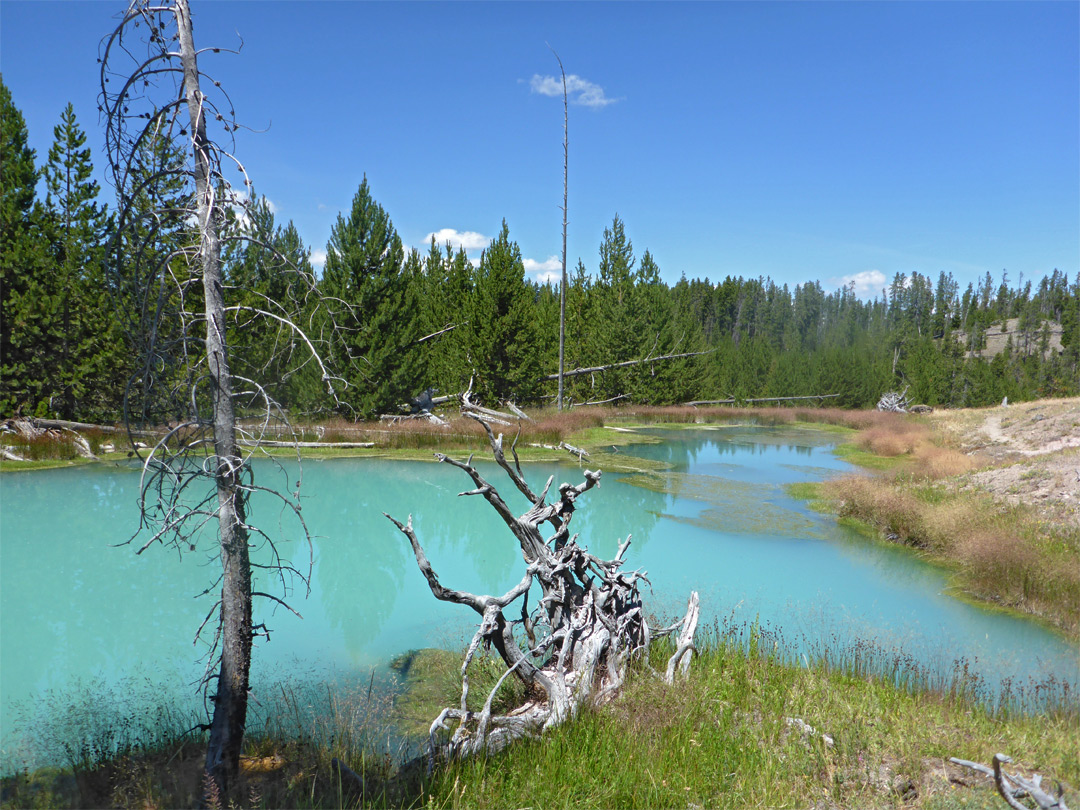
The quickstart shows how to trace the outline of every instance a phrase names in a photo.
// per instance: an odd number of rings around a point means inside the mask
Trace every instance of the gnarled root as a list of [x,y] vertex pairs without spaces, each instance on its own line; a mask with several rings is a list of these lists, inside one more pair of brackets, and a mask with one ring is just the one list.
[[[517,540],[527,567],[521,582],[502,596],[476,595],[441,585],[412,527],[411,515],[406,524],[386,515],[408,539],[420,569],[436,599],[469,606],[483,618],[464,656],[460,706],[444,709],[430,726],[431,762],[442,756],[466,756],[482,751],[497,751],[518,737],[531,736],[574,717],[583,706],[607,701],[624,683],[630,660],[645,655],[653,639],[678,631],[675,653],[668,664],[666,680],[673,683],[676,668],[684,674],[688,671],[699,614],[698,594],[692,593],[683,620],[660,631],[651,630],[643,610],[640,585],[648,582],[644,570],[624,571],[624,556],[631,542],[628,536],[611,561],[594,556],[569,531],[579,497],[600,483],[601,473],[584,470],[584,481],[578,485],[562,484],[551,504],[546,501],[553,481],[551,477],[538,495],[526,484],[515,454],[512,466],[504,456],[501,434],[496,437],[487,422],[479,420],[487,432],[495,460],[532,505],[522,516],[515,516],[493,485],[483,478],[469,460],[462,463],[437,453],[437,458],[466,472],[476,487],[462,495],[481,495],[498,514]],[[467,708],[469,666],[481,644],[495,649],[508,667],[478,713]],[[527,689],[528,701],[505,715],[492,714],[495,693],[509,676],[517,678]],[[507,620],[504,610],[522,596],[521,620]],[[528,593],[535,583],[542,592],[532,611],[528,611]],[[452,732],[448,744],[438,744],[438,731]],[[540,532],[545,523],[550,527],[547,538]],[[523,637],[514,636],[515,627],[522,627]]]

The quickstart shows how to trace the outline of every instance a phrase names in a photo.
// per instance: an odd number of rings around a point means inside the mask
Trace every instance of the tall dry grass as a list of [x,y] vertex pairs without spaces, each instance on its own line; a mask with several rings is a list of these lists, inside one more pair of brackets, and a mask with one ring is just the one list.
[[1039,521],[1037,514],[1023,506],[1002,505],[983,493],[943,486],[935,481],[944,469],[952,469],[948,456],[930,456],[922,461],[921,472],[889,476],[848,476],[825,483],[824,490],[842,517],[853,518],[878,530],[886,539],[922,550],[954,569],[954,585],[977,598],[1044,618],[1074,638],[1080,633],[1080,569],[1077,552],[1080,542],[1077,531],[1064,526],[1049,526]]

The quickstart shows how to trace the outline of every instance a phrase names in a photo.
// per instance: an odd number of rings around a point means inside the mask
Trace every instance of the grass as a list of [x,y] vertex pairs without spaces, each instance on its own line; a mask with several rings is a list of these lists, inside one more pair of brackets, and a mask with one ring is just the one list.
[[[987,763],[996,751],[1012,753],[1020,770],[1036,770],[1070,785],[1066,800],[1075,801],[1080,769],[1075,753],[1079,714],[1074,696],[1057,684],[989,703],[978,699],[961,669],[948,683],[933,679],[906,658],[857,642],[835,642],[802,655],[778,633],[758,626],[714,626],[704,632],[688,679],[670,688],[640,666],[611,705],[592,709],[536,740],[520,742],[497,755],[444,765],[429,774],[399,767],[421,749],[397,737],[390,728],[394,721],[426,727],[442,706],[458,704],[460,653],[421,651],[397,661],[410,687],[403,694],[367,678],[350,685],[283,683],[252,719],[233,807],[711,807],[782,806],[943,808],[996,805],[982,780],[946,762],[951,755]],[[195,806],[205,743],[183,734],[176,715],[163,715],[160,731],[142,748],[126,748],[63,768],[21,774],[3,779],[3,807],[92,807],[153,808]],[[81,750],[80,732],[100,739],[125,713],[98,711],[95,728],[67,726],[67,748]],[[359,797],[337,778],[330,763],[335,756],[366,778],[370,792]],[[472,687],[481,700],[499,668],[492,661],[480,662]],[[653,649],[650,666],[661,670],[671,650],[660,644]],[[507,707],[521,695],[507,695]]]
[[[493,757],[455,763],[437,773],[425,787],[424,801],[431,807],[798,807],[959,806],[957,793],[976,799],[980,791],[958,788],[949,781],[960,770],[943,764],[951,756],[986,761],[998,750],[1022,751],[1024,766],[1035,767],[1075,785],[1080,774],[1075,757],[1075,711],[1035,717],[997,712],[974,706],[962,692],[933,692],[862,672],[853,658],[839,666],[808,658],[800,667],[775,651],[766,633],[753,640],[713,636],[696,660],[687,681],[672,689],[651,676],[638,675],[610,707],[593,711],[537,741],[526,742]],[[657,649],[651,665],[661,667],[668,650]],[[806,732],[795,718],[814,729]]]
[[973,470],[975,462],[919,420],[872,425],[858,433],[853,442],[840,447],[840,456],[879,472],[878,476],[852,475],[827,482],[812,491],[819,503],[824,499],[841,518],[858,521],[887,539],[916,549],[953,572],[951,587],[970,598],[1038,617],[1076,641],[1080,636],[1080,529],[1046,521],[1030,506],[1004,504],[979,491],[947,484]]

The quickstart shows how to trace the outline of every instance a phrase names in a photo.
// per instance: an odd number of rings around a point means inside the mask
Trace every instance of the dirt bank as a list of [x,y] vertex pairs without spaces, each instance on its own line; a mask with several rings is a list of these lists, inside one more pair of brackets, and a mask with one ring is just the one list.
[[1080,528],[1080,398],[1026,402],[990,408],[937,411],[929,417],[935,428],[948,436],[976,462],[976,471],[957,479],[956,486],[985,491],[996,499],[1010,503],[1020,503],[1036,509],[1045,520]]

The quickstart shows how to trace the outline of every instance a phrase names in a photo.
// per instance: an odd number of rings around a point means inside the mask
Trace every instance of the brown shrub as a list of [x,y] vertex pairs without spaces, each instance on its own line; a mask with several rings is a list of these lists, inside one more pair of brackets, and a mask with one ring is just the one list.
[[860,432],[855,441],[858,446],[880,456],[893,457],[901,455],[911,455],[923,444],[929,444],[929,430],[924,425],[906,420],[897,420],[890,423],[881,422]]
[[910,494],[884,479],[854,475],[835,479],[827,485],[829,494],[840,502],[839,512],[841,516],[854,518],[876,527],[885,533],[895,535],[900,542],[920,547],[929,547],[935,544],[935,539],[927,532],[923,517],[923,505]]
[[970,471],[974,467],[974,463],[970,457],[955,449],[924,443],[916,449],[917,461],[914,472],[931,480],[937,480],[963,474]]
[[1038,596],[1040,575],[1038,570],[1040,557],[1019,535],[1006,531],[995,531],[991,528],[976,529],[969,531],[959,538],[956,547],[956,554],[972,584],[980,590],[997,595],[1005,604],[1018,605]]

